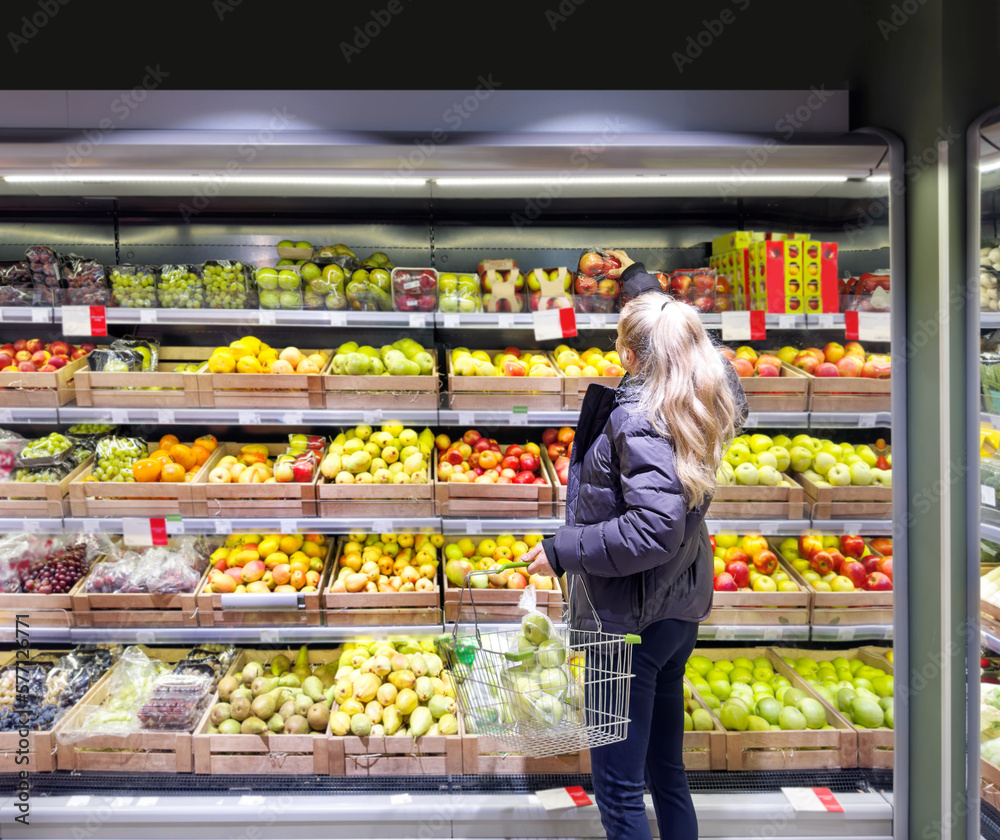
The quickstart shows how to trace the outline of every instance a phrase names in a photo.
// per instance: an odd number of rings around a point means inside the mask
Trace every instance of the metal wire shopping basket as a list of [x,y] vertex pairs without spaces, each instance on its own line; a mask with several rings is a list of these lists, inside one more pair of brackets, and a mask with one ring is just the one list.
[[[632,646],[640,642],[640,636],[604,633],[595,610],[596,631],[568,630],[549,637],[551,622],[537,614],[521,626],[482,634],[470,588],[474,630],[460,633],[457,620],[453,632],[441,638],[439,647],[456,681],[466,731],[491,736],[507,749],[536,759],[565,754],[624,740],[627,735]],[[472,575],[488,573],[475,571],[467,575],[460,598],[457,618],[461,617],[462,598]],[[527,567],[527,562],[502,564],[501,570]]]

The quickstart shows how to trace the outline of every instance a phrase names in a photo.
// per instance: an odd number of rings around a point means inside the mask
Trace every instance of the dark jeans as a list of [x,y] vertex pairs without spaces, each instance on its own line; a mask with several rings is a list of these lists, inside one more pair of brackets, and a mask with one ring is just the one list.
[[661,837],[673,840],[697,840],[698,834],[697,821],[687,782],[682,755],[683,723],[683,677],[685,664],[695,645],[698,628],[696,623],[677,620],[665,620],[651,625],[642,634],[642,643],[633,649],[628,735],[626,740],[591,750],[593,784],[604,828],[610,840],[647,840],[652,837],[643,800],[645,787],[651,793]]

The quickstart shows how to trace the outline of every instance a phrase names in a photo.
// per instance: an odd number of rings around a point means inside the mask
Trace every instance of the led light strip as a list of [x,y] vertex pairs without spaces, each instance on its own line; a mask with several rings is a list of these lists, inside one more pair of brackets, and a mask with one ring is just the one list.
[[692,176],[627,175],[547,177],[541,176],[484,176],[442,177],[434,180],[438,186],[504,186],[545,185],[558,181],[565,184],[574,185],[626,184],[631,185],[710,184],[737,181],[742,184],[750,182],[771,183],[842,183],[848,180],[848,176],[836,175],[777,175],[745,176],[740,173],[721,173],[717,175]]
[[230,184],[266,185],[341,186],[387,186],[410,185],[424,187],[426,180],[384,176],[288,176],[278,175],[270,176],[238,175],[230,176],[223,174],[207,173],[203,175],[174,175],[87,173],[66,174],[23,174],[2,176],[7,183],[146,183],[203,184],[223,180]]

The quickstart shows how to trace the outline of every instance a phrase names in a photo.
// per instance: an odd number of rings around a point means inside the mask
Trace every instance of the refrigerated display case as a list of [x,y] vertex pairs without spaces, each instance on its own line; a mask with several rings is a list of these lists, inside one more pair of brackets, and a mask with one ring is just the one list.
[[[12,148],[9,171],[27,178],[0,180],[0,260],[23,260],[26,246],[45,244],[111,265],[194,267],[222,260],[280,269],[275,248],[345,243],[358,257],[376,253],[440,283],[448,273],[495,281],[481,260],[512,260],[522,270],[579,271],[581,255],[593,249],[622,248],[700,308],[702,321],[736,356],[855,342],[871,376],[825,375],[847,351],[830,346],[815,363],[783,356],[773,392],[750,370],[748,434],[759,435],[753,450],[774,448],[776,435],[842,444],[825,453],[834,461],[874,458],[887,483],[845,463],[847,481],[824,481],[832,465],[812,459],[787,466],[787,487],[756,488],[733,480],[718,496],[707,522],[714,538],[759,534],[794,589],[719,591],[712,618],[700,628],[699,654],[825,657],[830,649],[871,664],[905,636],[906,481],[905,368],[902,354],[905,271],[900,244],[900,193],[889,189],[895,147],[875,133],[771,145],[765,176],[732,175],[768,137],[652,135],[616,147],[613,160],[578,179],[563,176],[564,163],[587,138],[561,135],[542,146],[530,135],[480,136],[436,149],[432,170],[400,180],[389,175],[405,145],[329,138],[262,150],[260,180],[207,194],[204,181],[149,180],[148,176],[223,165],[240,140],[224,133],[196,139],[178,131],[175,139],[124,138],[113,154],[97,149],[101,178],[32,184],[32,159],[48,147],[44,140]],[[576,335],[539,339],[531,307],[445,306],[445,287],[429,310],[395,311],[377,292],[345,290],[345,307],[261,306],[257,309],[205,308],[201,271],[185,271],[198,293],[181,308],[118,306],[92,313],[61,305],[0,308],[6,334],[104,343],[98,322],[106,320],[108,335],[155,339],[172,363],[207,364],[213,349],[252,335],[275,345],[334,350],[347,341],[378,347],[406,335],[435,352],[440,381],[431,405],[412,406],[395,378],[388,402],[347,394],[327,367],[278,397],[235,391],[239,374],[201,370],[166,373],[176,379],[102,382],[92,372],[46,405],[24,390],[0,392],[2,426],[32,437],[75,424],[111,423],[153,444],[170,431],[182,442],[211,434],[221,444],[269,443],[393,421],[457,438],[475,429],[505,445],[541,440],[544,429],[572,428],[579,419],[579,387],[555,355],[556,388],[452,391],[452,349],[554,352],[558,345],[611,351],[618,317],[613,306],[583,305],[574,285]],[[517,765],[514,773],[474,744],[431,761],[398,764],[332,763],[335,750],[324,754],[326,772],[283,774],[278,748],[263,750],[274,770],[200,774],[196,747],[190,770],[154,778],[148,752],[183,755],[187,742],[174,738],[169,746],[137,746],[147,757],[133,776],[101,776],[113,763],[57,748],[54,773],[34,773],[33,832],[41,822],[52,838],[72,831],[72,821],[94,819],[116,831],[180,832],[161,823],[182,808],[186,836],[213,837],[256,825],[264,836],[323,828],[341,833],[398,830],[361,790],[383,792],[407,814],[398,831],[419,822],[429,833],[488,837],[491,822],[506,820],[505,836],[600,836],[595,808],[556,817],[541,809],[532,791],[586,781],[585,764]],[[142,511],[153,491],[108,506],[110,488],[67,488],[63,513],[0,518],[0,532],[65,533],[200,535],[220,543],[228,534],[325,534],[331,546],[346,534],[438,534],[441,546],[498,535],[551,534],[560,524],[565,498],[554,462],[537,494],[459,493],[438,475],[422,508],[410,497],[346,494],[313,473],[312,494],[247,496],[255,506],[225,506],[211,483],[197,479],[176,491],[177,508]],[[860,731],[825,697],[832,733],[781,733],[780,749],[721,727],[691,779],[704,834],[746,833],[748,824],[783,834],[884,837],[893,831],[889,791],[906,783],[906,711],[891,729]],[[315,599],[302,594],[260,595],[251,605],[205,589],[207,570],[195,598],[144,617],[138,605],[98,607],[77,591],[46,607],[0,602],[10,612],[28,609],[32,647],[142,643],[167,655],[205,643],[290,651],[305,643],[317,654],[355,639],[432,638],[453,628],[445,561],[437,573],[433,621],[410,603],[362,618],[345,612],[329,588],[333,549]],[[781,307],[770,293],[758,314],[731,315],[731,287],[689,294],[682,280],[733,249],[716,242],[732,232],[766,231],[767,280],[790,289]],[[784,540],[810,533],[853,537],[877,574],[878,538],[890,538],[902,561],[888,589],[838,591]],[[830,787],[846,807],[843,819],[794,810],[782,787]],[[835,305],[792,292],[795,270],[836,282]],[[796,244],[835,254],[836,266],[795,262]],[[498,598],[495,612],[479,624],[485,633],[508,625],[512,603]],[[329,179],[318,187],[281,181],[308,161],[310,173]],[[102,388],[171,388],[121,399],[101,400]],[[8,645],[20,640],[13,620],[1,632]],[[210,813],[194,792],[216,793]],[[172,273],[173,296],[191,291]],[[400,288],[397,297],[421,301],[415,289]],[[312,793],[344,793],[324,803]],[[114,789],[110,803],[94,792]],[[359,379],[355,391],[375,393]],[[238,301],[252,298],[241,283]]]

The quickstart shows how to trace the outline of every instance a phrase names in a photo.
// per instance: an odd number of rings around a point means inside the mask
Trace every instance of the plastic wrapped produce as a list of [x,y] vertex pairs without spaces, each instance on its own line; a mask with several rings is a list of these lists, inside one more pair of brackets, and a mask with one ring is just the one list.
[[0,306],[31,306],[34,299],[34,291],[31,272],[27,261],[19,261],[15,262],[0,262]]
[[66,287],[61,293],[61,302],[65,305],[109,305],[110,297],[104,266],[98,261],[73,254],[61,256],[61,278]]
[[439,308],[441,312],[456,313],[469,313],[482,311],[482,298],[478,276],[473,274],[441,273],[438,278],[438,292]]
[[111,306],[123,308],[155,308],[157,304],[157,286],[159,271],[158,267],[137,265],[116,265],[110,267],[109,277],[111,289]]
[[202,267],[202,274],[205,293],[205,307],[212,309],[249,309],[257,307],[256,295],[254,290],[253,267],[238,261],[207,261]]
[[308,264],[302,266],[302,278],[304,289],[304,305],[306,309],[338,311],[347,309],[347,300],[345,292],[345,282],[348,272],[336,261],[324,265]]
[[212,680],[207,675],[190,673],[183,674],[172,672],[159,676],[152,687],[150,695],[137,712],[138,721],[143,729],[162,730],[189,731],[194,728],[209,696]]
[[178,547],[154,547],[137,551],[127,550],[95,565],[84,584],[84,591],[96,593],[143,593],[166,594],[194,592],[207,565],[207,559],[194,548],[195,540],[190,539],[177,541],[181,543]]
[[15,534],[0,538],[0,585],[5,592],[48,594],[68,592],[87,572],[103,546],[107,546],[109,542],[106,537],[95,535],[85,535],[66,540],[55,538],[43,538],[36,535]]
[[291,267],[263,267],[256,270],[255,277],[258,293],[259,309],[286,309],[290,310],[299,309],[303,307],[302,279],[298,270]]
[[590,249],[581,254],[578,264],[574,287],[575,294],[574,307],[578,312],[589,312],[606,313],[613,312],[617,308],[621,285],[619,279],[610,276],[610,271],[620,268],[621,264],[617,256],[595,249]]
[[61,433],[54,432],[43,437],[30,441],[22,448],[17,457],[18,465],[27,467],[50,466],[64,461],[75,442]]
[[482,305],[485,312],[511,312],[515,313],[525,311],[526,306],[524,297],[525,279],[514,260],[506,259],[504,260],[483,260],[478,267],[479,282],[483,292]]
[[201,268],[193,265],[163,265],[160,269],[157,287],[157,295],[161,308],[183,308],[198,309],[203,308],[205,299]]
[[384,268],[374,268],[370,270],[362,268],[354,271],[351,275],[346,285],[346,297],[350,309],[356,311],[393,311],[391,292],[391,278],[390,271]]
[[[980,312],[995,312],[1000,311],[1000,300],[998,300],[998,279],[1000,279],[1000,271],[992,264],[981,264],[979,285],[980,299]],[[992,249],[999,252],[1000,249]]]
[[392,292],[394,308],[398,311],[411,312],[433,312],[437,306],[438,274],[434,269],[404,268],[394,268],[391,273]]
[[61,289],[60,276],[60,263],[58,254],[52,249],[44,246],[32,246],[26,250],[25,255],[28,262],[34,288],[34,304],[39,305],[54,305],[57,301],[56,290]]
[[93,479],[97,481],[128,482],[136,481],[132,470],[135,461],[148,455],[147,447],[143,441],[135,438],[116,436],[108,436],[99,440],[95,451],[96,461],[93,472]]
[[572,292],[574,281],[574,276],[572,271],[565,267],[557,268],[538,268],[531,271],[527,274],[526,283],[528,293],[529,307],[533,311],[568,308],[573,308]]

